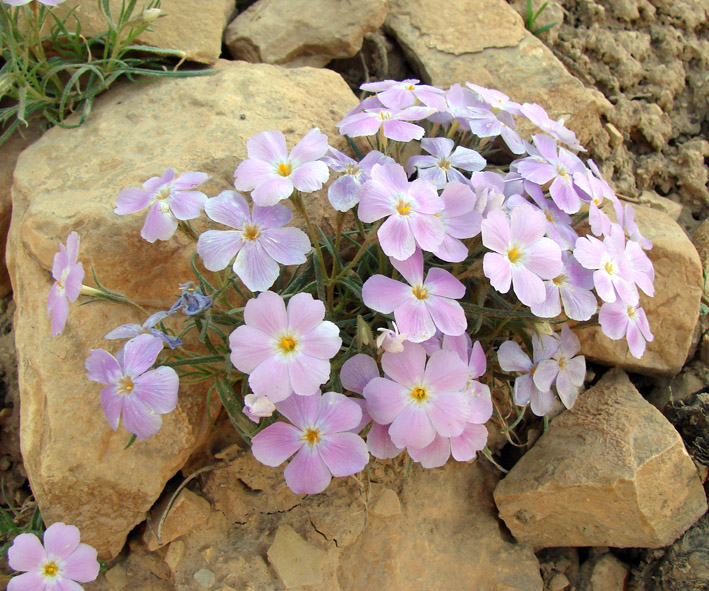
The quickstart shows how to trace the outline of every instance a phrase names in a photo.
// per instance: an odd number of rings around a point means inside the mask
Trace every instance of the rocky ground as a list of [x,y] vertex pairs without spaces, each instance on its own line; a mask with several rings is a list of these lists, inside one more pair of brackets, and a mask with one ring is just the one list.
[[[538,39],[526,31],[518,14],[526,2],[495,0],[261,0],[247,3],[222,0],[196,16],[189,0],[163,0],[167,16],[147,43],[184,49],[192,61],[216,64],[216,76],[117,88],[97,102],[92,118],[78,130],[51,130],[16,159],[38,131],[0,148],[0,228],[10,220],[10,184],[13,211],[7,255],[18,312],[13,329],[14,300],[5,300],[0,321],[0,470],[6,502],[33,510],[19,452],[20,414],[17,367],[22,388],[23,459],[45,519],[74,521],[106,561],[106,572],[86,589],[337,591],[377,590],[686,591],[709,589],[705,484],[709,459],[709,321],[699,313],[704,273],[709,266],[709,198],[706,167],[709,96],[709,6],[705,0],[625,0],[552,2],[537,24],[561,22]],[[321,495],[303,498],[288,491],[279,472],[264,467],[209,428],[202,391],[181,391],[181,402],[151,446],[122,450],[125,441],[98,420],[83,378],[83,352],[99,344],[107,326],[135,319],[89,306],[59,340],[51,340],[43,320],[47,278],[57,238],[72,229],[112,229],[110,239],[96,231],[81,244],[85,265],[96,264],[103,282],[138,296],[171,291],[175,276],[188,272],[188,258],[180,243],[157,246],[159,264],[138,280],[131,271],[155,261],[156,249],[136,239],[139,220],[116,220],[106,195],[169,166],[210,171],[211,195],[230,186],[234,165],[244,157],[247,136],[273,127],[298,136],[315,125],[333,135],[334,125],[357,101],[358,86],[366,80],[410,77],[442,85],[468,80],[502,89],[515,100],[539,102],[574,129],[622,196],[642,206],[637,220],[656,245],[651,254],[658,273],[656,299],[645,304],[657,338],[640,364],[587,329],[582,338],[590,364],[588,387],[573,410],[561,413],[533,447],[542,425],[533,419],[523,424],[521,449],[496,438],[497,460],[510,471],[507,477],[485,460],[428,471],[396,461],[374,463],[359,477],[337,482]],[[0,290],[9,293],[9,283],[0,277]],[[326,89],[327,101],[312,100]],[[85,2],[86,19],[96,18]]]

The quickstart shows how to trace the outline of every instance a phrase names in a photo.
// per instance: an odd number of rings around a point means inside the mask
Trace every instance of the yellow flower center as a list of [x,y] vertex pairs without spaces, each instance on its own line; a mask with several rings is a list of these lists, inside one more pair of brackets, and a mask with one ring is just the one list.
[[562,357],[559,358],[558,363],[560,370],[564,370],[567,366],[568,365],[567,360],[566,358],[562,356]]
[[289,163],[280,163],[278,166],[277,173],[282,176],[286,177],[290,175],[292,171],[292,165]]
[[396,206],[397,211],[400,215],[405,216],[409,214],[411,209],[411,206],[409,202],[403,199],[399,199]]
[[606,272],[610,275],[614,275],[615,273],[615,268],[612,262],[613,261],[608,260],[604,265],[604,268]]
[[552,280],[553,284],[558,287],[564,284],[568,278],[568,275],[562,274]]
[[445,170],[449,170],[451,167],[451,161],[446,158],[442,158],[438,160],[438,165],[441,169]]
[[57,574],[59,569],[57,564],[51,560],[50,562],[46,563],[43,568],[43,572],[45,577],[55,577]]
[[514,247],[509,250],[508,251],[507,255],[510,262],[514,264],[518,263],[522,257],[522,253],[520,251],[517,247]]
[[167,199],[170,195],[171,194],[171,190],[169,186],[165,186],[160,189],[155,196],[155,199],[159,201]]
[[282,353],[290,354],[294,352],[298,344],[296,339],[291,335],[284,335],[280,340],[279,347]]
[[413,91],[415,87],[415,85],[411,84],[410,84],[406,87],[409,91]]
[[134,388],[134,384],[131,378],[126,376],[119,380],[119,389],[117,390],[117,394],[124,394],[128,395],[131,394]]
[[594,204],[598,206],[599,206],[601,202],[600,201],[597,197],[594,197],[593,200]]
[[550,210],[546,210],[546,219],[550,222],[554,222],[554,220],[552,212]]
[[631,306],[627,306],[627,313],[629,318],[633,320],[636,315],[636,310],[635,308]]
[[251,241],[255,240],[260,234],[260,229],[258,225],[254,224],[245,224],[242,229],[242,241],[248,240]]
[[426,288],[425,287],[421,285],[417,285],[412,288],[412,292],[415,297],[420,300],[424,300],[428,297]]
[[413,388],[410,393],[410,397],[417,403],[422,403],[426,401],[429,397],[427,392],[425,388],[418,386],[420,387]]
[[387,111],[384,111],[379,114],[379,115],[382,120],[388,120],[392,118],[391,113]]
[[565,168],[564,166],[559,163],[556,166],[556,170],[559,175],[566,179],[570,179],[570,176],[568,172]]
[[344,169],[344,173],[347,175],[355,175],[360,172],[360,167],[356,164],[351,163],[347,163]]
[[306,428],[303,434],[300,439],[307,442],[308,445],[312,446],[318,443],[320,439],[320,432],[318,429],[310,428]]

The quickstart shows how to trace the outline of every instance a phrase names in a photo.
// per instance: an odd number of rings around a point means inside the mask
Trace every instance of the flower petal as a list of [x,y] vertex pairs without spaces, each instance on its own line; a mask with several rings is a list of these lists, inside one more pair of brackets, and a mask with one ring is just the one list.
[[163,211],[161,202],[156,202],[149,210],[140,234],[148,242],[153,243],[157,240],[166,240],[170,239],[178,227],[178,223],[174,216],[169,210]]
[[293,424],[301,430],[307,427],[311,427],[315,426],[320,405],[321,396],[318,394],[311,396],[291,396],[277,404],[277,410]]
[[[45,579],[37,571],[32,571],[14,577],[9,580],[7,587],[7,591],[44,591],[45,587]],[[31,535],[29,534],[20,534],[23,535]]]
[[117,394],[117,386],[109,386],[101,390],[101,405],[108,423],[114,431],[118,429],[122,412],[124,396]]
[[250,159],[262,160],[271,163],[276,163],[277,161],[287,159],[287,154],[286,141],[283,133],[277,130],[261,131],[247,140],[247,152]]
[[303,293],[299,293],[292,297],[289,301],[287,309],[288,325],[289,330],[303,336],[316,328],[323,322],[325,314],[325,307],[322,301],[315,299],[311,294]]
[[143,189],[135,188],[130,188],[122,191],[116,199],[116,206],[113,212],[119,215],[124,215],[136,212],[146,208],[150,204],[151,196],[150,192]]
[[449,458],[451,453],[451,438],[436,435],[433,441],[425,447],[420,449],[409,449],[408,453],[413,460],[420,463],[424,468],[429,469],[436,468],[444,465]]
[[411,298],[397,308],[394,312],[395,319],[401,333],[406,335],[407,339],[413,343],[420,343],[432,337],[436,331],[436,327],[426,304],[425,301]]
[[434,324],[443,334],[456,336],[464,333],[467,327],[467,320],[464,311],[458,302],[451,299],[435,296],[431,296],[426,301],[426,307]]
[[278,263],[267,253],[260,241],[247,241],[239,251],[232,267],[234,271],[248,289],[254,292],[263,292],[272,287],[278,277],[280,270]]
[[251,372],[248,382],[253,392],[258,396],[266,396],[274,403],[282,401],[289,397],[293,393],[293,389],[289,375],[289,364],[282,359],[270,355]]
[[39,568],[46,559],[46,554],[42,544],[35,534],[24,533],[16,536],[11,547],[8,551],[8,564],[13,570],[20,571],[27,571]]
[[162,421],[161,416],[152,412],[143,404],[141,400],[134,396],[126,396],[123,405],[123,423],[124,427],[127,431],[136,435],[139,441],[145,440],[159,431]]
[[272,228],[264,230],[261,234],[258,240],[267,254],[280,264],[286,265],[303,264],[306,260],[306,255],[311,251],[311,245],[307,236],[302,230],[292,227],[284,228]]
[[163,348],[162,342],[156,339],[151,335],[145,334],[139,336],[125,344],[123,351],[123,366],[125,374],[136,377],[142,374],[152,367]]
[[97,558],[97,552],[93,547],[82,543],[63,561],[62,568],[62,574],[69,579],[82,583],[93,581],[98,577],[99,569],[99,564]]
[[417,448],[422,448],[430,444],[436,435],[436,431],[433,426],[424,405],[414,404],[407,404],[393,421],[389,429],[389,433],[394,444],[399,447]]
[[467,423],[462,434],[450,439],[451,454],[457,462],[465,462],[474,459],[477,451],[482,451],[485,447],[487,443],[488,433],[487,428],[483,425]]
[[199,235],[197,246],[197,252],[202,259],[205,268],[211,271],[219,271],[225,269],[240,250],[243,244],[241,232],[233,231],[208,230]]
[[344,432],[327,435],[317,447],[318,452],[333,476],[342,477],[358,473],[366,466],[369,460],[369,455],[365,441],[357,434]]
[[382,368],[386,375],[393,380],[405,386],[412,386],[415,384],[419,384],[424,380],[426,360],[426,351],[422,346],[409,342],[403,342],[404,351],[400,353],[392,353],[388,352],[384,353],[381,360]]
[[272,467],[278,466],[299,450],[305,444],[301,437],[301,430],[291,425],[284,422],[276,422],[265,429],[252,438],[251,443],[251,450],[254,456],[260,463]]
[[514,371],[529,372],[533,365],[528,355],[524,352],[519,344],[513,341],[506,341],[499,346],[498,353],[498,361],[502,370],[507,372]]
[[271,206],[276,205],[280,200],[287,199],[293,192],[294,187],[291,177],[276,176],[269,179],[255,187],[251,194],[253,200],[256,205],[263,206]]
[[390,459],[395,457],[401,453],[402,449],[394,445],[388,433],[389,425],[382,425],[377,423],[373,423],[367,436],[367,445],[368,449],[373,456],[378,459]]
[[291,490],[297,494],[317,494],[324,491],[330,483],[331,477],[330,471],[318,452],[315,447],[303,446],[286,468],[284,472],[286,483]]
[[288,326],[288,321],[286,313],[286,307],[282,297],[273,292],[268,291],[260,293],[255,299],[250,299],[246,304],[244,311],[244,320],[245,324],[252,326],[261,330],[270,336],[274,336],[286,330]]
[[78,547],[80,540],[80,533],[77,527],[59,522],[53,524],[48,527],[44,534],[44,542],[45,550],[49,559],[62,560],[73,552]]
[[362,298],[365,305],[371,309],[382,313],[387,314],[392,312],[412,297],[411,287],[401,282],[389,278],[382,275],[374,275],[365,282],[362,289]]
[[134,384],[135,386],[132,395],[136,396],[144,403],[147,408],[156,413],[163,414],[171,412],[177,406],[177,396],[179,385],[179,379],[177,374],[174,369],[166,366],[161,366],[153,370],[149,371],[135,379]]
[[373,379],[379,376],[379,370],[375,360],[370,356],[363,354],[357,354],[347,360],[342,366],[340,373],[340,379],[343,389],[360,394],[362,394],[366,385]]
[[251,222],[251,217],[246,199],[239,193],[235,191],[227,190],[221,192],[218,196],[208,199],[205,204],[204,208],[207,215],[212,220],[235,229],[241,229],[244,224]]
[[207,197],[204,193],[197,191],[180,191],[172,194],[167,200],[171,210],[178,220],[187,220],[199,217],[204,209],[207,201]]
[[407,219],[403,216],[396,214],[390,216],[380,227],[377,232],[381,248],[386,255],[401,260],[406,260],[414,254],[416,247],[416,239]]
[[367,409],[374,421],[380,424],[389,424],[401,411],[405,405],[407,389],[400,384],[388,379],[378,377],[371,380],[364,388],[363,394],[367,402]]
[[331,367],[328,360],[317,359],[304,354],[297,356],[288,363],[288,371],[293,392],[302,396],[309,396],[316,393],[321,385],[329,380]]
[[230,335],[230,347],[231,351],[230,358],[232,363],[238,370],[248,374],[252,372],[255,368],[267,358],[275,353],[272,343],[272,337],[261,330],[252,326],[243,325],[236,328],[234,332]]
[[342,340],[339,336],[339,329],[333,322],[325,321],[319,324],[315,329],[311,330],[301,338],[300,343],[302,347],[303,354],[313,358],[328,360],[335,356],[340,349],[342,344]]
[[292,150],[290,154],[290,159],[295,167],[298,167],[305,163],[309,163],[321,159],[328,152],[328,137],[316,127],[310,130],[296,145]]
[[316,161],[303,164],[296,168],[291,175],[291,179],[294,187],[301,192],[308,193],[319,190],[329,177],[329,170],[327,166],[324,162]]
[[468,367],[460,358],[456,352],[444,350],[440,350],[433,353],[428,361],[424,375],[424,382],[437,392],[455,392],[462,391],[465,386],[468,379],[469,373]]
[[123,373],[122,369],[117,360],[109,353],[102,349],[94,349],[90,351],[90,355],[85,362],[85,367],[88,373],[88,379],[97,382],[107,385],[116,383],[122,377]]

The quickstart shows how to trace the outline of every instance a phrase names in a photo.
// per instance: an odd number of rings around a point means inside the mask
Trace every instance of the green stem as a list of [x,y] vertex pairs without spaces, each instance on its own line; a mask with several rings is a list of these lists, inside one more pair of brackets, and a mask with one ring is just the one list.
[[142,306],[119,293],[106,290],[98,289],[89,286],[83,285],[82,286],[79,294],[99,299],[102,299],[116,303],[127,305],[135,307],[148,316],[148,312]]
[[291,197],[291,200],[294,206],[305,222],[309,234],[314,247],[321,270],[324,279],[329,277],[324,258],[319,242],[319,240],[315,232],[302,200],[302,197],[300,192],[296,190]]
[[363,243],[351,261],[334,277],[330,280],[332,283],[336,283],[346,275],[364,254],[366,250],[376,239],[376,234],[382,222],[380,222],[371,227]]

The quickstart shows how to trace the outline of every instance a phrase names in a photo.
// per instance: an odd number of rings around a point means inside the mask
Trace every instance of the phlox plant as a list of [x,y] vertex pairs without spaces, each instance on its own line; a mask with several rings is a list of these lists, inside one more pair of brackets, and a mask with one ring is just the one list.
[[[151,244],[182,232],[194,240],[193,277],[186,277],[170,309],[141,311],[133,323],[107,330],[107,349],[91,350],[85,363],[89,379],[101,384],[100,401],[111,429],[124,428],[145,446],[177,403],[179,386],[206,381],[209,396],[218,395],[242,441],[264,465],[285,467],[285,481],[295,493],[322,493],[332,478],[360,473],[373,457],[384,460],[406,454],[425,468],[473,460],[479,451],[488,455],[486,422],[494,421],[507,433],[526,413],[546,418],[557,398],[570,409],[584,385],[586,365],[574,327],[594,321],[610,339],[626,339],[631,355],[640,357],[653,337],[639,294],[653,295],[653,266],[645,251],[651,247],[634,222],[632,208],[621,203],[570,129],[535,104],[518,104],[499,91],[469,84],[444,90],[408,80],[364,84],[370,95],[340,121],[339,151],[318,128],[292,140],[276,130],[263,130],[247,140],[248,158],[235,167],[234,189],[210,196],[203,192],[206,172],[158,170],[140,186],[116,190],[115,214],[145,217],[140,235]],[[100,285],[84,287],[78,235],[73,232],[56,256],[48,307],[53,335],[61,332],[74,301],[82,297],[131,304],[129,299]],[[333,228],[311,218],[312,204],[329,179],[327,198],[333,209]],[[538,126],[538,132],[523,138],[516,128],[520,118]]]

